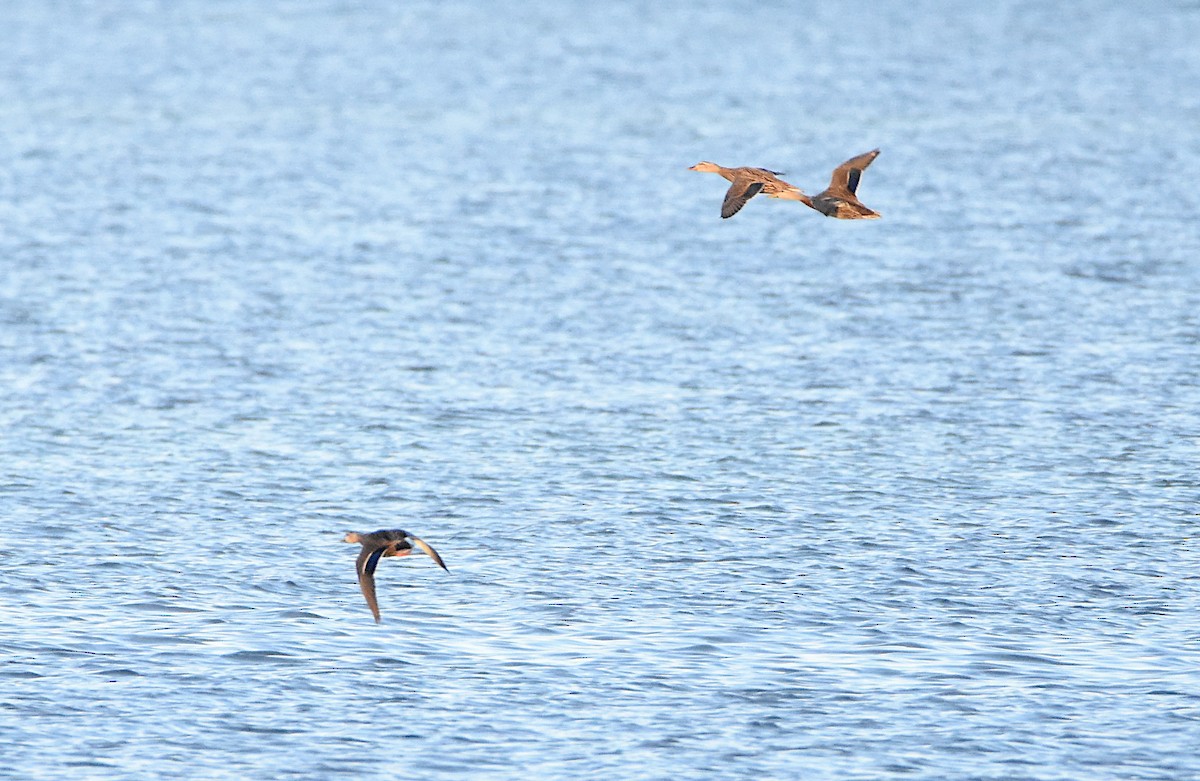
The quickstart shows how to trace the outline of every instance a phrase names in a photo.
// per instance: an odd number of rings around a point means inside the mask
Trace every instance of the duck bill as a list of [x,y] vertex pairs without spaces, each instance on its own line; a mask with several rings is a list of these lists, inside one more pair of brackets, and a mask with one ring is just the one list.
[[419,538],[410,535],[410,539],[423,551],[439,566],[448,572],[448,568],[444,563],[439,554],[428,544]]

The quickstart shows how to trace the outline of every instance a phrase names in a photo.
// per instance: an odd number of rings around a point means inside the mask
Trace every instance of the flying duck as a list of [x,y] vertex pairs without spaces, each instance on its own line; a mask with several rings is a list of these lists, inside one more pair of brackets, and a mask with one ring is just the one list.
[[374,616],[376,623],[380,623],[381,617],[377,601],[374,574],[380,558],[385,557],[407,556],[412,553],[414,544],[427,554],[438,565],[448,572],[448,569],[439,555],[434,549],[422,540],[402,530],[379,530],[371,533],[348,532],[343,541],[349,543],[360,543],[362,548],[356,562],[357,575],[360,587],[368,605]]
[[689,168],[694,171],[717,173],[732,183],[722,205],[721,218],[729,218],[738,212],[750,198],[761,193],[769,197],[793,200],[802,200],[806,197],[801,190],[778,178],[783,173],[766,169],[749,167],[726,168],[710,162],[703,161]]
[[880,215],[860,202],[855,194],[863,172],[880,153],[879,148],[852,158],[838,166],[833,172],[829,187],[817,195],[810,198],[805,195],[801,199],[805,204],[827,216],[842,219],[879,219]]

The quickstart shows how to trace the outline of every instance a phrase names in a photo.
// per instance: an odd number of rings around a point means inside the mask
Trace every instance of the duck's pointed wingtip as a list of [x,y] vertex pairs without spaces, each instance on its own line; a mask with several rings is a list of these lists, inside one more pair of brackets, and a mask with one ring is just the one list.
[[443,569],[449,571],[441,557],[433,548],[421,539],[412,535],[408,535],[408,539],[410,539],[438,565]]

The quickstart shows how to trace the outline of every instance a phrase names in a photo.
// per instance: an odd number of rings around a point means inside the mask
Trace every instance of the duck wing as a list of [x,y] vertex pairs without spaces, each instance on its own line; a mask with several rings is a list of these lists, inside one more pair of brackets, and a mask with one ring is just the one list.
[[419,538],[409,535],[409,538],[435,562],[439,566],[444,570],[448,571],[448,567],[444,563],[439,554],[428,544]]
[[745,205],[747,201],[762,190],[765,182],[740,179],[733,182],[726,195],[722,206],[721,217],[726,218],[732,217]]
[[378,562],[387,549],[387,545],[368,549],[365,545],[357,558],[356,567],[359,584],[365,599],[377,623],[381,621],[381,615],[378,607],[374,575]]
[[836,193],[848,192],[851,196],[855,194],[863,172],[880,153],[879,148],[869,152],[859,155],[844,162],[833,171],[829,188],[827,192]]

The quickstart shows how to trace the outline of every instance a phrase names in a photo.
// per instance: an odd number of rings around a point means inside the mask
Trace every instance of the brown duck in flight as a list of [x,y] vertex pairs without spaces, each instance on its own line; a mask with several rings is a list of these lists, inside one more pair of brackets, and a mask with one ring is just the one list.
[[436,564],[448,571],[442,559],[434,549],[422,540],[402,530],[381,530],[369,533],[348,532],[343,540],[348,543],[360,543],[362,548],[356,562],[357,575],[360,587],[377,623],[382,620],[377,601],[374,574],[380,558],[385,557],[406,556],[412,553],[413,543],[432,558]]
[[721,218],[729,218],[738,212],[750,198],[760,193],[769,197],[794,200],[803,200],[807,198],[801,190],[776,177],[783,173],[765,169],[749,167],[726,168],[710,162],[703,161],[689,168],[694,171],[717,173],[732,183],[724,199],[721,211]]
[[863,172],[881,152],[877,149],[850,159],[834,169],[829,187],[818,195],[810,197],[797,188],[777,178],[781,173],[758,168],[724,168],[708,161],[699,163],[688,170],[718,173],[732,183],[723,203],[721,217],[727,218],[736,214],[749,199],[760,192],[771,197],[800,201],[827,216],[843,219],[876,219],[881,216],[861,203],[855,194]]
[[880,153],[879,148],[850,159],[834,169],[829,188],[811,198],[805,196],[801,199],[805,204],[827,216],[842,219],[879,219],[880,215],[863,204],[856,198],[856,191],[863,172]]

